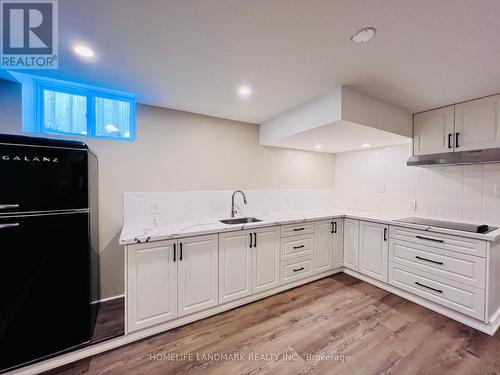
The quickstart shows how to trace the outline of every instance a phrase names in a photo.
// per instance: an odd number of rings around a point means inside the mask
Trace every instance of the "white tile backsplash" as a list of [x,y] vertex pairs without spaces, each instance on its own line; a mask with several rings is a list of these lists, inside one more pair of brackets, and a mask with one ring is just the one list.
[[[232,189],[231,191],[182,191],[160,192],[125,192],[123,198],[124,225],[140,225],[153,226],[155,220],[159,223],[183,220],[223,218],[230,217]],[[235,198],[235,207],[242,216],[256,216],[270,213],[316,209],[332,208],[334,194],[332,189],[312,189],[310,190],[244,190],[248,204],[244,205],[242,197],[238,194]]]
[[[334,201],[335,206],[341,208],[386,212],[397,212],[407,216],[418,216],[457,221],[463,221],[475,223],[500,224],[500,197],[495,197],[495,186],[500,186],[500,164],[432,167],[407,167],[406,162],[411,154],[411,145],[402,145],[389,148],[342,153],[336,155]],[[417,200],[417,210],[413,211],[409,209],[409,200]],[[381,183],[386,185],[385,193],[373,193]]]

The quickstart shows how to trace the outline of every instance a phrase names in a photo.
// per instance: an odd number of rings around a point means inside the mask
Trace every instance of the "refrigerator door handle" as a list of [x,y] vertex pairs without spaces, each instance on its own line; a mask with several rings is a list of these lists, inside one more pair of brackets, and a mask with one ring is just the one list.
[[0,210],[5,209],[10,209],[19,208],[19,204],[0,204]]
[[5,224],[0,224],[0,229],[4,229],[18,227],[21,225],[18,223],[9,223]]

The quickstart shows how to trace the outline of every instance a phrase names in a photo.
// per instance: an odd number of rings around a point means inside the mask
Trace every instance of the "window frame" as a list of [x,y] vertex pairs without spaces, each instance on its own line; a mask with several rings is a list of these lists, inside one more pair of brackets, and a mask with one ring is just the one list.
[[[121,141],[136,141],[136,102],[135,97],[116,94],[110,90],[95,88],[88,86],[56,83],[39,80],[35,80],[35,131],[39,133],[77,137],[84,137],[100,139],[109,139]],[[84,96],[86,99],[86,116],[87,134],[66,132],[62,131],[54,131],[44,126],[44,104],[43,91],[48,90],[73,95]],[[95,114],[96,98],[108,99],[126,102],[130,103],[130,138],[102,135],[97,135],[96,130],[96,119]]]

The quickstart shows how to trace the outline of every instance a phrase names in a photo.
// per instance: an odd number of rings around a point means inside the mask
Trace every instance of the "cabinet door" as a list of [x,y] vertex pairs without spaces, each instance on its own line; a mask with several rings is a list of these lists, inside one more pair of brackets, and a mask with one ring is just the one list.
[[163,241],[154,243],[133,245],[127,247],[127,291],[126,295],[127,301],[127,323],[128,333],[147,327],[174,319],[177,315],[177,264],[174,260],[174,247],[177,241]]
[[254,232],[246,231],[240,231],[238,232],[219,234],[219,303],[224,303],[235,300],[250,295],[252,291],[252,281],[251,272],[252,268],[251,259],[251,243],[250,234]]
[[188,238],[179,240],[179,251],[177,260],[178,264],[178,310],[179,316],[185,315],[211,307],[218,304],[218,235],[210,235]]
[[500,95],[488,97],[456,105],[455,108],[455,124],[456,140],[459,142],[455,144],[455,150],[459,151],[476,150],[500,147]]
[[314,273],[319,273],[333,269],[333,243],[334,245],[333,237],[334,225],[333,220],[326,220],[324,221],[315,222],[315,237],[314,252],[313,263]]
[[358,263],[359,241],[359,223],[357,220],[349,219],[345,219],[344,224],[344,266],[357,271],[358,269]]
[[274,288],[279,285],[280,247],[280,228],[277,227],[261,229],[254,232],[254,243],[251,249],[253,261],[253,292],[255,293]]
[[344,266],[344,225],[343,227],[344,219],[335,219],[334,222],[333,246],[333,264],[334,268],[339,268]]
[[414,115],[414,155],[420,155],[442,153],[453,151],[454,117],[454,105]]
[[388,282],[388,226],[381,224],[361,221],[359,225],[359,272],[378,280],[385,282]]

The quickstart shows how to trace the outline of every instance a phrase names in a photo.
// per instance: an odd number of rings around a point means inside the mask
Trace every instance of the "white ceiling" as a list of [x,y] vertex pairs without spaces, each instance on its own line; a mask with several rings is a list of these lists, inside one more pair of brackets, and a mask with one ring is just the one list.
[[[137,93],[138,102],[249,122],[260,123],[298,104],[340,85],[345,85],[412,112],[419,111],[500,91],[500,1],[493,0],[196,0],[66,0],[59,1],[60,47],[66,50],[59,59],[59,71],[46,71],[41,74]],[[83,62],[68,52],[73,41],[84,41],[95,49],[98,57],[94,63]],[[361,45],[352,43],[349,37],[364,26],[375,26],[379,31],[371,42]],[[255,90],[251,99],[243,101],[234,92],[241,83],[247,83]]]
[[[337,121],[337,122],[312,129],[296,134],[289,136],[277,141],[272,145],[294,149],[299,149],[322,152],[338,153],[356,150],[363,149],[363,143],[369,145],[369,148],[376,148],[401,144],[410,143],[413,139],[399,135],[371,127],[346,121]],[[321,145],[320,149],[314,147],[317,145]]]

